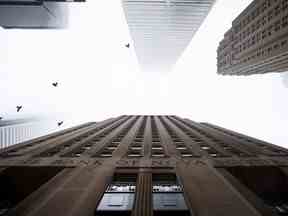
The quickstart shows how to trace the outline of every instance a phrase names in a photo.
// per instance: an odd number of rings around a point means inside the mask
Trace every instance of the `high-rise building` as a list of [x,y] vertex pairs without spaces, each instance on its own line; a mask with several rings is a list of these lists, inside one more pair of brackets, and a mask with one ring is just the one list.
[[67,3],[70,2],[83,2],[86,0],[0,0],[0,26],[7,29],[13,28],[32,29],[38,29],[61,28],[65,28],[68,23],[68,15],[69,9]]
[[3,148],[32,139],[38,137],[57,131],[59,128],[57,124],[57,121],[46,118],[20,118],[16,119],[11,118],[9,119],[0,121],[0,149]]
[[283,72],[288,70],[288,0],[255,0],[232,22],[232,28],[226,33],[217,50],[218,58],[218,73],[225,75],[242,75],[261,74],[271,72]]
[[132,39],[140,67],[143,71],[156,72],[168,72],[176,62],[190,42],[192,38],[206,17],[216,0],[203,0],[199,1],[191,0],[165,0],[161,1],[157,0],[122,0],[122,3]]
[[200,123],[174,116],[121,116],[96,123],[89,123],[67,130],[10,147],[0,151],[0,215],[35,216],[93,216],[124,215],[143,216],[175,215],[180,216],[265,216],[288,215],[288,150],[284,148],[207,123]]

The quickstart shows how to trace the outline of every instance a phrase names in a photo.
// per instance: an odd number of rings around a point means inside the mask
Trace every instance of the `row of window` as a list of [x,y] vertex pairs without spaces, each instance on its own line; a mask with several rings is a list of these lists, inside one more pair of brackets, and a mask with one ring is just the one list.
[[147,121],[147,117],[146,115],[142,121],[141,126],[140,126],[134,139],[130,145],[128,150],[127,157],[142,157],[144,154],[143,143],[145,131]]
[[[190,206],[186,202],[184,196],[184,189],[179,180],[175,174],[163,171],[156,173],[145,173],[137,174],[137,170],[132,171],[132,173],[118,173],[117,169],[116,172],[108,185],[104,190],[102,197],[97,207],[95,207],[95,216],[130,216],[136,203],[136,191],[139,198],[142,197],[144,202],[152,201],[152,208],[154,216],[164,215],[169,216],[175,215],[180,216],[190,216]],[[258,211],[262,215],[288,215],[288,184],[287,173],[283,172],[282,168],[266,166],[246,167],[231,167],[224,169],[218,170],[231,185],[229,188],[233,187],[241,193]],[[22,167],[10,167],[3,170],[0,174],[0,184],[3,185],[0,189],[0,215],[15,215],[14,209],[23,201],[34,193],[40,188],[56,176],[63,171],[63,167]],[[205,187],[208,183],[199,181],[193,183],[204,186],[201,190],[205,193],[209,192]],[[222,197],[212,193],[211,197]],[[141,203],[137,208],[142,208]],[[192,173],[193,170],[186,170]],[[208,200],[211,205],[212,200]],[[270,213],[266,209],[270,208]],[[213,187],[211,184],[207,187]],[[264,204],[267,208],[262,207]],[[230,203],[234,205],[238,203]]]
[[[122,117],[119,122],[119,119],[106,123],[101,126],[89,131],[88,131],[77,137],[69,140],[63,143],[49,149],[40,153],[40,154],[36,155],[36,157],[50,157],[55,155],[63,151],[65,152],[65,153],[60,156],[67,157],[80,157],[82,153],[83,153],[85,148],[88,148],[88,146],[83,147],[85,146],[83,145],[88,145],[95,144],[95,143],[103,138],[113,130],[125,122],[127,118],[122,119]],[[82,143],[82,147],[81,151],[78,148],[75,152],[73,148],[71,152],[70,150],[72,146],[76,146],[80,144]],[[106,129],[105,130],[95,137],[94,134],[98,132],[104,129]],[[115,123],[116,121],[116,124],[111,127],[108,127]],[[91,137],[91,139],[87,140],[88,137]],[[67,154],[65,151],[69,151]],[[84,144],[83,141],[86,140]]]
[[288,0],[266,0],[251,12],[247,15],[247,17],[242,20],[239,24],[235,26],[235,33],[237,33],[243,30],[248,25],[262,14],[266,12],[266,10],[270,8],[273,4],[277,4],[274,8],[269,10],[268,13],[274,12],[276,16],[281,12],[281,4],[282,6],[282,10],[286,10],[287,6]]
[[158,158],[165,157],[166,155],[164,151],[164,149],[162,145],[161,139],[159,135],[158,129],[155,122],[155,118],[154,115],[151,119],[151,127],[152,143],[151,156],[154,157]]
[[[200,129],[199,128],[184,121],[180,119],[177,119],[180,121],[188,127],[196,131],[207,138],[213,142],[213,143],[219,145],[217,146],[223,149],[221,150],[227,154],[226,156],[229,156],[234,155],[240,157],[246,157],[255,156],[243,150],[231,145],[231,143],[228,144],[223,142],[222,140],[217,138],[204,130]],[[200,148],[205,151],[206,151],[206,153],[213,157],[218,157],[225,156],[225,155],[208,145],[203,143],[200,143]]]
[[197,156],[192,153],[191,149],[190,148],[189,150],[184,142],[171,128],[163,119],[164,118],[160,117],[160,120],[163,125],[167,131],[173,141],[173,142],[182,158]]
[[288,41],[287,39],[281,40],[283,41],[273,43],[273,44],[266,48],[265,49],[261,48],[255,51],[251,54],[244,57],[237,61],[237,64],[240,64],[245,63],[252,60],[259,59],[265,56],[271,56],[272,52],[275,52],[279,50],[280,49],[284,48],[288,45]]
[[[101,216],[120,215],[122,216],[131,215],[133,209],[136,196],[137,184],[137,174],[115,174],[111,183],[108,185],[98,206],[95,213],[96,216]],[[153,216],[164,215],[170,215],[169,211],[173,211],[173,215],[184,216],[189,216],[190,214],[189,210],[185,201],[183,193],[183,189],[179,182],[174,174],[152,174],[152,183],[151,187],[152,194],[146,194],[146,197],[152,196]],[[148,193],[148,191],[144,191],[142,192]]]
[[286,28],[288,25],[288,15],[287,15],[280,20],[278,20],[268,27],[260,32],[257,32],[254,36],[250,38],[242,44],[240,44],[237,48],[233,49],[235,50],[235,54],[238,54],[243,51],[249,48],[254,45],[259,43],[260,41],[270,37],[275,33],[276,33],[282,28]]
[[283,155],[287,155],[288,153],[288,152],[281,148],[282,147],[276,147],[278,146],[273,147],[270,145],[257,140],[251,139],[242,135],[238,135],[237,133],[229,132],[226,130],[216,127],[212,125],[207,125],[206,123],[206,126],[208,126],[225,134],[240,140],[247,143],[251,144],[251,145],[260,147],[260,151],[257,153],[262,154],[263,151],[265,155],[276,155],[278,156]]
[[[170,118],[169,119],[179,128],[188,136],[189,136],[192,141],[200,147],[201,151],[205,152],[211,157],[223,157],[222,153],[217,151],[214,147],[210,146],[207,142],[200,137],[199,136],[195,136],[191,129],[185,128],[188,127],[189,127],[186,122],[185,122],[180,119],[176,118],[177,120]],[[197,132],[204,136],[203,131],[199,130]],[[177,122],[178,121],[180,122]],[[184,126],[185,125],[187,126]]]
[[95,123],[88,123],[90,124],[81,125],[83,126],[67,129],[62,131],[48,136],[48,137],[46,136],[35,141],[30,142],[25,145],[22,145],[18,147],[12,149],[8,151],[6,151],[1,154],[0,153],[0,157],[12,157],[21,155],[21,152],[39,145],[42,144],[47,141],[63,135],[65,135],[69,133],[74,133],[84,128],[89,127]]
[[276,6],[267,13],[268,14],[262,17],[262,18],[258,20],[253,24],[252,23],[251,28],[249,25],[245,31],[241,31],[239,35],[237,37],[236,34],[238,33],[235,33],[235,38],[234,38],[236,42],[237,43],[244,40],[247,37],[251,34],[252,34],[259,29],[260,29],[261,26],[265,26],[268,23],[273,19],[284,13],[288,10],[288,0],[283,0],[284,4],[283,3],[281,8],[281,3]]
[[108,157],[112,157],[113,152],[115,151],[120,144],[123,139],[128,133],[137,121],[140,118],[138,117],[137,117],[133,120],[121,130],[119,134],[110,141],[108,145],[104,145],[106,146],[98,153],[92,156]]

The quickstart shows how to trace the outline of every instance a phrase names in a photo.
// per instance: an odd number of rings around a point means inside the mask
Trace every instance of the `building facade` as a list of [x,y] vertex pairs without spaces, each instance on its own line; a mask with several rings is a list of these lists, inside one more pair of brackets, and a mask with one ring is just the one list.
[[218,73],[224,75],[243,75],[260,74],[272,72],[284,72],[288,70],[288,0],[255,0],[233,21],[231,30],[226,32],[224,38],[220,43],[217,52],[217,61]]
[[57,121],[46,118],[11,118],[8,120],[1,120],[0,123],[0,149],[3,148],[19,143],[39,137],[56,131],[60,129],[57,125]]
[[68,24],[68,17],[69,9],[67,3],[70,2],[83,2],[86,0],[0,0],[0,26],[7,29],[12,29],[16,28],[25,29],[54,29],[65,28]]
[[124,215],[143,216],[175,215],[182,216],[262,216],[288,215],[288,150],[278,146],[231,131],[208,123],[200,123],[174,116],[122,116],[97,123],[89,123],[0,150],[0,215],[39,216],[93,216]]
[[189,0],[165,0],[161,1],[157,0],[121,0],[133,43],[141,70],[147,72],[169,72],[190,42],[196,32],[201,25],[211,9],[215,2],[215,0],[203,0],[199,1]]

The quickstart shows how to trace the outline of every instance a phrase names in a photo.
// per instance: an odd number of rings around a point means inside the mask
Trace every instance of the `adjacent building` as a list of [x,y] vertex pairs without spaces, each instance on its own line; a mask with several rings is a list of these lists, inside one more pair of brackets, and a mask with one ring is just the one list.
[[48,134],[55,131],[59,130],[59,127],[57,125],[57,121],[48,119],[46,118],[19,118],[15,119],[11,118],[10,119],[4,120],[0,120],[0,149],[3,148],[32,139],[38,137]]
[[190,216],[244,216],[265,216],[288,215],[288,150],[278,146],[207,123],[200,123],[174,116],[122,116],[97,123],[92,122],[29,141],[0,150],[0,215],[39,216],[61,216],[65,215],[74,216],[107,216],[113,215],[162,216],[167,215]]
[[7,29],[15,28],[28,29],[51,29],[65,28],[68,23],[68,15],[69,13],[68,2],[83,2],[86,0],[22,0],[0,0],[0,26]]
[[208,14],[213,5],[216,0],[203,0],[199,1],[191,0],[165,0],[161,1],[157,0],[122,0],[123,7],[136,53],[140,66],[142,71],[155,72],[169,72],[190,42],[192,38]]
[[218,57],[217,58],[218,73],[224,75],[243,75],[260,74],[272,72],[283,72],[288,71],[288,0],[254,0],[233,22],[230,30],[226,32],[224,38],[220,43],[217,52]]

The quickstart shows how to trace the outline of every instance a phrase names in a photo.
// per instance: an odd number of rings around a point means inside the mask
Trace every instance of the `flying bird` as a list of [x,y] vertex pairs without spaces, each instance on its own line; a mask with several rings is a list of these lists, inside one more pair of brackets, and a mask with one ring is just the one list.
[[2,118],[4,117],[0,117],[0,120],[4,119]]
[[58,125],[59,126],[60,126],[65,122],[62,121],[57,123]]
[[59,86],[58,85],[58,82],[56,82],[51,84],[55,87]]
[[16,106],[17,112],[19,112],[22,108],[22,106]]
[[129,42],[128,44],[125,45],[126,48],[129,48],[130,46]]

